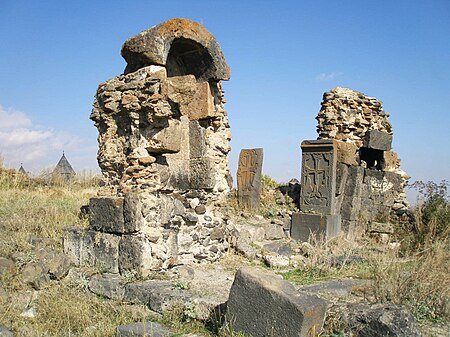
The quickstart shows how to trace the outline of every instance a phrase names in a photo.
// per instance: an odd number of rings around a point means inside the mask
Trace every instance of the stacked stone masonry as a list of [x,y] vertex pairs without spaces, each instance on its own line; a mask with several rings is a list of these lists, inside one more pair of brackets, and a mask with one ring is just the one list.
[[383,110],[382,103],[376,99],[350,89],[338,87],[324,94],[321,111],[317,115],[318,125],[317,130],[319,135],[318,139],[334,139],[337,144],[336,195],[335,212],[340,214],[343,228],[351,231],[356,227],[376,221],[386,221],[390,218],[403,216],[409,206],[404,191],[406,185],[409,178],[400,168],[400,161],[397,155],[391,148],[393,132],[388,113]]
[[[217,41],[204,27],[187,19],[173,19],[149,29],[127,40],[122,49],[122,55],[127,61],[125,73],[99,85],[91,117],[99,131],[98,141],[99,145],[98,160],[103,176],[103,186],[98,197],[90,200],[90,229],[84,232],[73,230],[66,233],[66,251],[71,252],[80,264],[107,263],[111,272],[135,271],[143,275],[172,265],[219,259],[229,246],[225,240],[226,224],[220,210],[231,187],[231,178],[228,162],[229,143],[231,138],[221,81],[229,79],[229,70]],[[113,253],[106,262],[94,249],[106,241],[105,247]]]

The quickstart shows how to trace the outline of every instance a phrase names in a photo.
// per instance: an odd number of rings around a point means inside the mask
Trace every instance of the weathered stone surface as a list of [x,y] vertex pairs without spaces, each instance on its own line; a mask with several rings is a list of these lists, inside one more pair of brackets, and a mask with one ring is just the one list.
[[365,134],[364,141],[364,147],[379,150],[387,151],[391,150],[392,142],[392,135],[386,132],[381,131],[377,130],[370,130]]
[[310,235],[315,236],[317,240],[323,239],[327,240],[339,234],[341,227],[341,219],[340,215],[325,215],[294,212],[292,215],[291,236],[293,239],[301,241],[308,241]]
[[120,300],[124,299],[125,290],[125,286],[121,277],[116,274],[104,273],[104,274],[92,276],[89,282],[89,290],[94,293],[111,299]]
[[239,237],[237,240],[235,249],[236,247],[237,252],[241,253],[242,255],[251,260],[255,258],[257,252],[255,248],[250,245],[250,244],[245,238]]
[[109,233],[124,233],[123,201],[123,198],[113,197],[95,197],[90,199],[89,204],[89,211],[90,209],[89,220],[90,228],[96,230]]
[[12,260],[1,257],[0,258],[0,276],[4,274],[4,273],[11,272],[13,271],[15,267],[15,263]]
[[172,306],[175,302],[184,303],[189,301],[192,295],[186,290],[175,289],[172,282],[168,281],[149,280],[147,281],[138,282],[127,284],[125,287],[124,299],[132,303],[137,303],[147,305],[151,310],[162,313]]
[[167,337],[172,335],[171,330],[158,323],[152,322],[146,322],[144,323],[140,322],[138,323],[134,323],[126,325],[122,325],[117,327],[117,332],[116,336],[119,337]]
[[266,264],[268,266],[272,268],[284,268],[288,267],[290,263],[290,259],[287,257],[282,255],[272,254],[264,254],[263,256],[263,260]]
[[56,254],[53,258],[46,262],[47,267],[50,278],[54,279],[59,280],[66,276],[73,265],[74,264],[71,258],[68,256],[64,254]]
[[345,321],[347,326],[346,330],[353,332],[355,336],[362,337],[376,337],[381,336],[404,337],[418,337],[422,336],[420,332],[419,327],[411,313],[403,306],[391,304],[377,304],[373,305],[363,304],[347,304],[331,308],[329,316],[334,320]]
[[[208,31],[196,23],[182,19],[173,19],[139,34],[125,42],[122,52],[128,63],[125,73],[99,85],[90,117],[94,122],[99,132],[98,162],[103,174],[103,183],[99,195],[104,196],[92,200],[94,212],[91,216],[91,228],[99,232],[118,234],[114,240],[120,240],[118,254],[110,254],[112,259],[117,259],[117,266],[111,267],[112,260],[106,261],[108,271],[146,275],[152,270],[166,269],[176,264],[205,260],[212,261],[222,257],[229,244],[224,239],[225,217],[218,211],[218,207],[224,207],[227,195],[231,188],[228,161],[231,137],[221,80],[228,78],[228,68],[217,43]],[[103,250],[87,247],[94,242],[108,242],[111,238],[107,237],[94,241],[86,233],[73,231],[67,237],[66,249],[79,264],[104,264],[106,256],[97,257]],[[198,198],[198,205],[191,206],[192,198]]]
[[23,282],[31,286],[35,289],[39,290],[42,286],[50,280],[48,274],[48,269],[43,263],[39,262],[31,262],[26,265],[22,270],[22,278]]
[[237,174],[237,187],[239,203],[243,206],[251,209],[255,209],[259,208],[261,189],[261,178],[263,158],[263,149],[259,148],[255,149],[245,149],[241,150],[239,158],[239,164]]
[[396,152],[390,151],[384,151],[383,154],[384,167],[384,171],[393,172],[397,172],[400,168],[400,161]]
[[358,160],[357,162],[358,154],[358,148],[354,143],[341,141],[336,141],[337,149],[336,154],[337,152],[337,161],[338,163],[342,163],[348,165],[358,165]]
[[368,231],[374,233],[382,233],[393,234],[394,232],[394,226],[390,223],[386,223],[371,221],[369,224],[369,226]]
[[[177,58],[193,70],[197,78],[204,80],[228,80],[230,75],[230,71],[219,45],[211,33],[207,31],[204,27],[195,22],[185,19],[172,19],[153,27],[127,40],[122,47],[122,55],[128,63],[124,73],[133,72],[142,67],[149,65],[161,65],[169,67]],[[169,76],[178,75],[183,69],[174,69],[173,73],[169,73]],[[170,59],[170,51],[175,56],[175,60]],[[187,55],[183,57],[182,51],[190,51]]]
[[[400,216],[404,213],[405,208],[399,205],[406,205],[406,197],[403,190],[409,177],[400,168],[400,162],[395,152],[390,151],[392,144],[392,127],[389,120],[389,114],[383,110],[382,103],[378,100],[353,90],[339,87],[324,94],[321,111],[317,115],[319,139],[332,139],[338,142],[338,155],[335,213],[340,213],[342,217],[342,228],[347,231],[352,232],[356,226],[367,226],[369,222],[376,219]],[[357,156],[353,156],[356,147]]]
[[0,326],[0,336],[3,337],[14,337],[15,335],[12,331],[3,326]]
[[294,286],[275,275],[255,268],[247,267],[239,269],[236,274],[227,305],[226,319],[235,331],[241,331],[254,337],[265,336],[311,336],[320,332],[323,324],[327,305],[325,301],[318,298],[297,292]]
[[334,296],[335,298],[344,297],[350,294],[354,287],[359,287],[368,283],[368,280],[352,279],[341,279],[339,280],[332,280],[310,285],[306,285],[299,288],[299,292],[300,291],[308,293],[312,295],[323,295]]
[[271,242],[263,246],[263,251],[271,252],[280,255],[287,257],[290,257],[295,254],[291,247],[288,243],[277,241],[279,242]]
[[301,171],[302,186],[300,200],[300,209],[305,212],[313,211],[322,214],[331,214],[334,212],[336,187],[336,143],[332,140],[318,140],[316,141],[303,141],[301,145],[302,151],[302,173]]
[[134,233],[140,230],[144,227],[145,221],[142,211],[143,206],[138,194],[136,193],[127,193],[124,197],[123,211],[124,223],[124,233]]
[[264,228],[265,230],[265,239],[270,240],[276,240],[284,238],[285,236],[284,232],[283,227],[277,224],[269,224]]
[[70,228],[65,231],[63,239],[64,253],[77,265],[81,265],[96,266],[105,272],[119,273],[118,261],[120,236],[112,234],[74,228]]
[[150,241],[146,236],[141,234],[142,235],[123,235],[119,247],[119,257],[118,255],[119,269],[121,274],[132,271],[136,272],[142,277],[148,276],[151,271],[159,269],[160,265],[160,261],[155,261],[155,259],[152,255],[152,246]]

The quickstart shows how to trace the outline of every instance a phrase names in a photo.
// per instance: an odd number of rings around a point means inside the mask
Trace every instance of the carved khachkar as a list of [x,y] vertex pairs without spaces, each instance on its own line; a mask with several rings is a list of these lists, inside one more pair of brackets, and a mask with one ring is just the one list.
[[261,188],[261,178],[263,155],[263,149],[260,148],[256,149],[243,149],[240,153],[238,170],[237,175],[238,199],[240,204],[249,208],[254,209],[259,207]]
[[334,198],[335,193],[336,167],[336,152],[335,143],[331,140],[320,140],[318,141],[306,141],[302,142],[302,170],[301,174],[302,180],[301,184],[302,186],[300,200],[300,209],[305,212],[310,212],[312,211],[317,213],[328,214],[332,213],[335,201]]
[[323,235],[326,239],[338,234],[340,230],[340,216],[335,214],[336,172],[336,165],[337,161],[336,150],[336,142],[332,140],[313,140],[301,142],[302,152],[301,190],[300,201],[300,213],[293,213],[292,220],[291,235],[294,239],[306,241],[312,233],[318,238]]

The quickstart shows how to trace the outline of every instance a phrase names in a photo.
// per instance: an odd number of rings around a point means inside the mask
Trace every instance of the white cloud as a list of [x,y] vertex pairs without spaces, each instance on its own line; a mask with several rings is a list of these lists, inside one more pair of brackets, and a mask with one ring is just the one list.
[[[33,124],[32,119],[25,113],[16,111],[12,109],[6,110],[0,104],[0,155],[3,157],[4,163],[9,167],[17,169],[22,162],[27,170],[38,170],[55,166],[64,149],[70,162],[73,157],[79,158],[80,164],[91,166],[95,160],[90,160],[92,156],[95,159],[95,152],[86,140],[76,135],[60,132],[47,128]],[[75,161],[72,165],[77,166]]]
[[27,127],[31,125],[31,120],[25,113],[11,109],[7,110],[0,105],[0,130],[3,129],[18,128],[23,127]]
[[330,73],[321,73],[316,76],[316,80],[319,81],[330,81],[343,74],[341,73],[343,72],[332,72]]

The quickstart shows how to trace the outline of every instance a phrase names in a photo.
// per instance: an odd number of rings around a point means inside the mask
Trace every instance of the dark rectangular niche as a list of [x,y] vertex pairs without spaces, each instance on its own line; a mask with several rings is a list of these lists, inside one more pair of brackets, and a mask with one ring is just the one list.
[[374,149],[365,147],[361,147],[359,151],[360,161],[365,161],[367,165],[367,168],[372,169],[378,170],[382,171],[384,168],[384,159],[383,150]]

